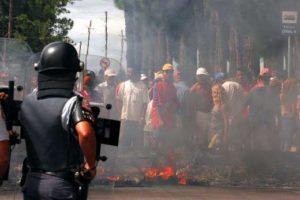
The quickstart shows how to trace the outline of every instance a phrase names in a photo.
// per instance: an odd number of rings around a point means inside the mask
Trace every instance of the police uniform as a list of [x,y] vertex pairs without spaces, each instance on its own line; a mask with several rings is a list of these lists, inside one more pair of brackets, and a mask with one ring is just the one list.
[[84,163],[84,157],[79,144],[77,135],[74,129],[76,123],[83,121],[93,121],[92,113],[87,110],[82,108],[82,99],[73,92],[75,80],[76,72],[80,70],[78,56],[75,49],[72,45],[61,42],[55,42],[46,46],[42,52],[38,67],[38,90],[31,93],[24,100],[21,107],[21,119],[22,131],[24,132],[29,170],[25,183],[22,189],[25,200],[44,199],[77,199],[77,187],[74,177],[74,172]]

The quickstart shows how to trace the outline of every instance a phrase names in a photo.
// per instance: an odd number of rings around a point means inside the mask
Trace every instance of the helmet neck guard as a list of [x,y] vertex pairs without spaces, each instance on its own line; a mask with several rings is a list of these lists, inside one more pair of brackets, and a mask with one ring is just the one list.
[[73,96],[75,94],[73,93],[74,85],[76,79],[75,77],[76,73],[58,73],[56,70],[56,73],[39,73],[38,76],[38,99],[40,99],[52,97],[62,97],[69,98]]

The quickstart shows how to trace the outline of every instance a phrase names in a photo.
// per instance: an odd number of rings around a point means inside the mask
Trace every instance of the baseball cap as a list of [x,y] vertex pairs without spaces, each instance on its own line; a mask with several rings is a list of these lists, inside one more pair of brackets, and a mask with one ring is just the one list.
[[141,79],[139,80],[146,80],[148,78],[145,74],[141,74]]
[[215,74],[214,78],[215,82],[216,80],[217,82],[222,80],[225,79],[225,74],[223,72],[219,72]]
[[104,75],[109,77],[116,76],[116,74],[114,70],[112,69],[106,69],[104,73]]
[[201,67],[197,69],[196,74],[197,75],[209,75],[209,74],[205,68]]
[[163,72],[164,71],[167,71],[174,70],[172,65],[168,63],[166,64],[162,67]]

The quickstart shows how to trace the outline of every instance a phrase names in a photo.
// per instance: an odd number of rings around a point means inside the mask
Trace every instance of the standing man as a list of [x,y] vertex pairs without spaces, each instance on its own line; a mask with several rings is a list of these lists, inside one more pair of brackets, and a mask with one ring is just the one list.
[[117,114],[118,114],[116,107],[116,101],[115,92],[116,88],[115,79],[116,75],[115,71],[109,68],[109,69],[106,70],[104,74],[105,81],[101,83],[97,86],[97,91],[99,92],[100,98],[100,102],[104,104],[105,105],[109,104],[112,106],[110,110],[108,111],[104,109],[102,109],[100,113],[100,117],[105,118],[109,118],[117,120],[121,119],[120,118]]
[[280,105],[280,101],[279,96],[269,87],[270,72],[269,68],[261,68],[256,85],[250,91],[246,101],[246,105],[249,111],[249,122],[251,133],[251,143],[252,149],[257,150],[272,150],[277,148],[278,132],[280,128],[281,120]]
[[21,107],[21,124],[24,132],[29,169],[23,189],[24,200],[59,199],[70,199],[74,200],[78,199],[78,188],[74,179],[74,172],[80,168],[80,174],[84,180],[92,180],[96,174],[95,158],[96,159],[96,142],[94,131],[92,126],[93,120],[92,113],[82,107],[81,97],[76,96],[73,91],[76,78],[76,73],[81,70],[81,67],[76,50],[72,45],[62,42],[54,42],[49,44],[43,49],[38,66],[38,87],[37,91],[30,94],[25,98]]
[[177,128],[176,115],[180,105],[177,96],[176,89],[174,85],[174,81],[173,76],[174,69],[172,65],[167,63],[162,68],[163,76],[162,80],[156,82],[153,87],[153,102],[152,125],[155,130],[155,136],[159,144],[158,150],[163,151],[159,153],[165,154],[169,153],[171,149],[174,149],[174,145],[178,146],[177,145],[176,137],[178,133],[176,132]]
[[122,83],[121,84],[119,89],[117,93],[117,99],[119,103],[121,108],[121,117],[122,127],[121,131],[122,135],[121,140],[121,147],[125,153],[131,149],[135,149],[143,147],[144,138],[142,129],[144,125],[145,120],[144,120],[147,104],[149,100],[148,95],[148,90],[145,84],[140,80],[140,76],[136,69],[132,68],[128,68],[127,71],[128,80]]
[[208,145],[211,112],[213,107],[212,91],[211,88],[212,88],[209,74],[205,68],[198,68],[196,72],[197,81],[190,89],[190,102],[189,106],[190,106],[189,110],[190,110],[195,121],[195,128],[196,132],[194,134],[194,146],[199,149],[206,152]]

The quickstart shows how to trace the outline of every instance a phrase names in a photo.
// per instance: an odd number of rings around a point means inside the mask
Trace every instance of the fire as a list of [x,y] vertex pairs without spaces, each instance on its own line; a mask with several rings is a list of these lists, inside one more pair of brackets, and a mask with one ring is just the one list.
[[179,180],[178,183],[178,184],[182,185],[186,185],[187,183],[187,176],[188,176],[186,172],[180,172],[177,176]]
[[153,178],[157,177],[159,173],[159,169],[155,168],[151,168],[145,172],[145,176],[149,178]]
[[164,170],[160,172],[159,175],[162,179],[167,180],[173,176],[174,176],[175,173],[173,168],[171,167],[166,167],[163,169]]
[[151,168],[145,172],[145,177],[150,178],[154,178],[159,176],[160,177],[165,180],[167,180],[175,175],[174,169],[171,167],[165,167],[161,170],[160,170],[157,168]]
[[119,181],[121,177],[119,176],[109,176],[106,178],[110,181],[115,181],[113,182]]

